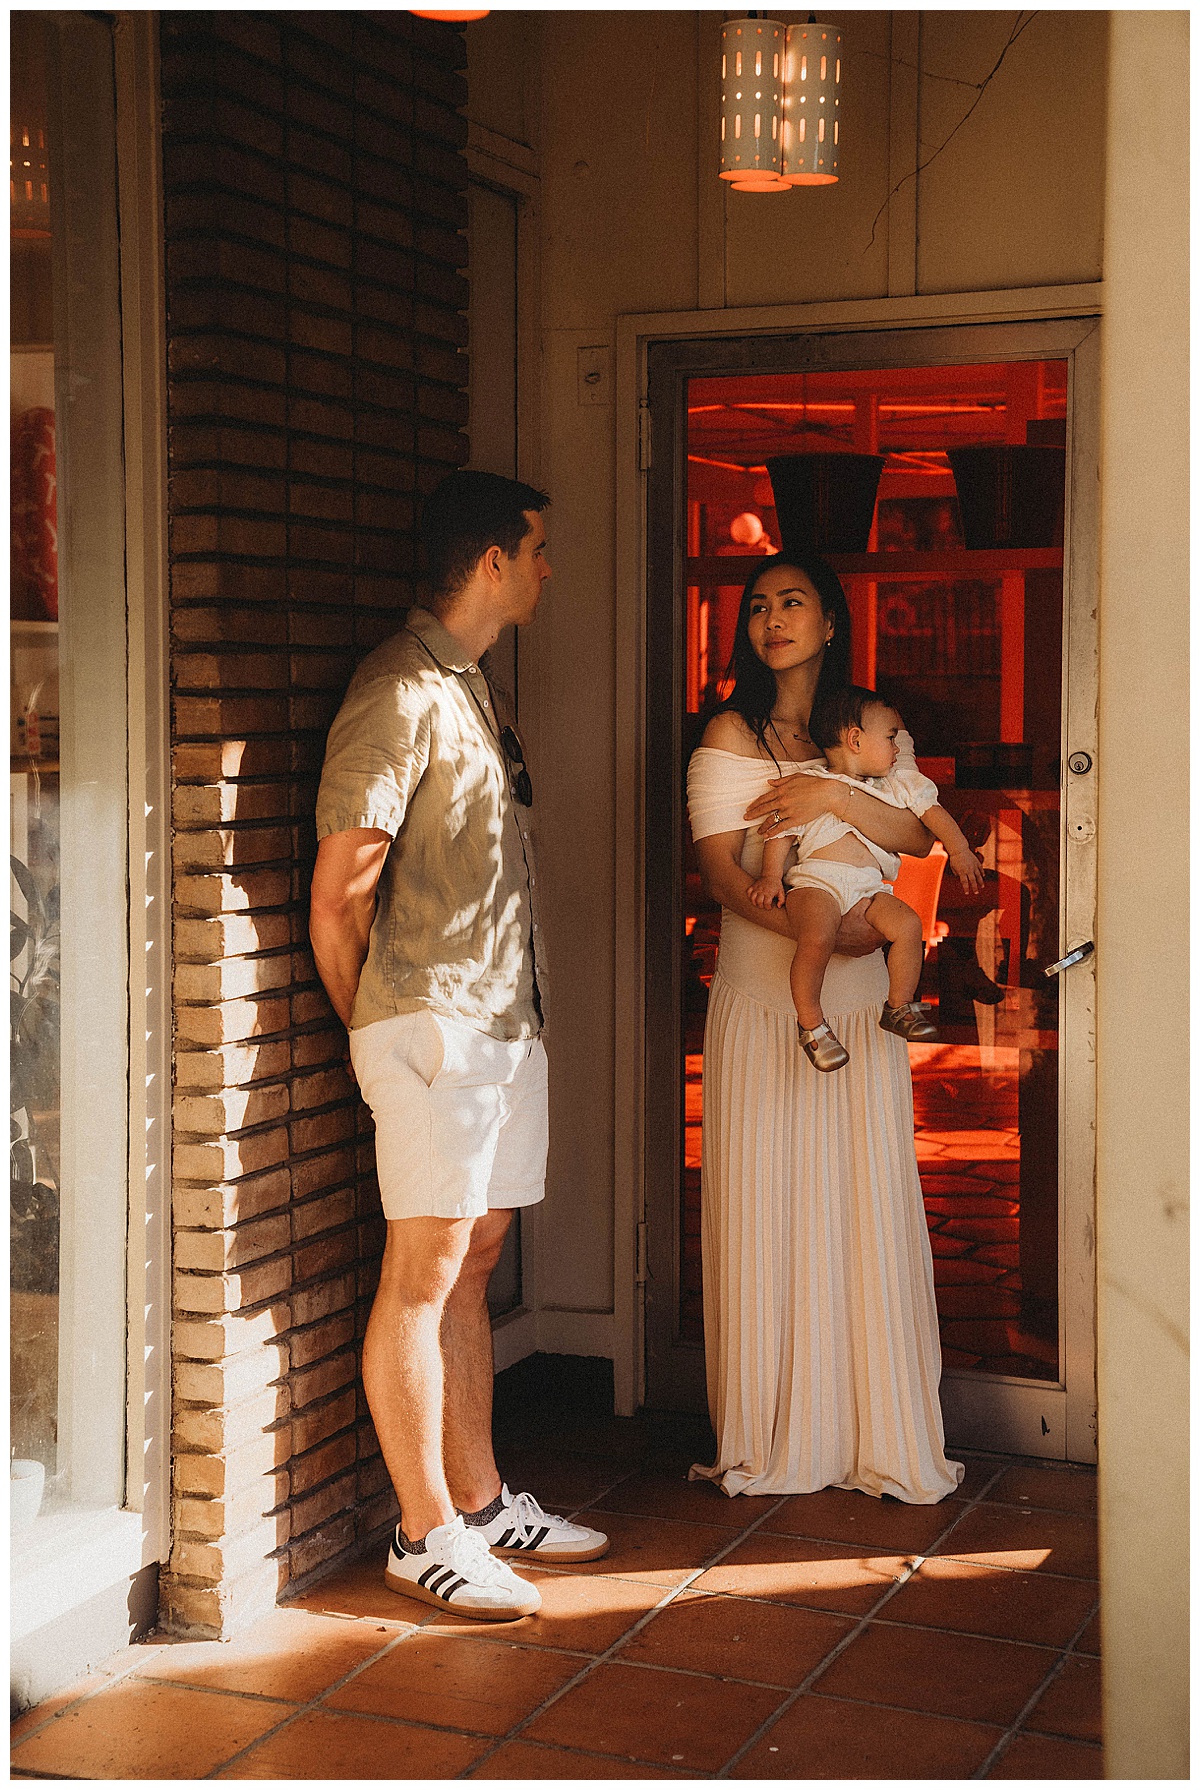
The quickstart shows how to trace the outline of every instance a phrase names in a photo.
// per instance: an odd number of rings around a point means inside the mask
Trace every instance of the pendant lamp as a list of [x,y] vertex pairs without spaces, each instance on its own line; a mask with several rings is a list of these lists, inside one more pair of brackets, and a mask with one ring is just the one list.
[[725,21],[722,30],[722,85],[720,139],[720,177],[731,182],[736,190],[753,191],[787,190],[782,174],[783,100],[783,69],[787,30],[781,23],[764,18],[744,17]]
[[477,20],[487,17],[489,9],[471,10],[449,10],[443,9],[431,10],[409,9],[413,16],[444,22],[460,23]]
[[835,28],[812,19],[807,23],[788,27],[786,45],[782,177],[787,185],[825,185],[837,182],[842,33]]

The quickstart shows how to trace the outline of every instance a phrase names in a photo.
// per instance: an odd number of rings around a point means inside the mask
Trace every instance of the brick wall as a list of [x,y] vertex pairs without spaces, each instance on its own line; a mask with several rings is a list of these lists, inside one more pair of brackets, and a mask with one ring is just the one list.
[[307,894],[315,845],[312,812],[326,730],[357,659],[396,628],[412,595],[414,499],[467,457],[465,375],[465,89],[461,32],[398,12],[162,14],[169,367],[169,487],[173,712],[175,1029],[173,1554],[163,1581],[163,1619],[175,1629],[230,1634],[274,1600],[280,1587],[357,1544],[395,1508],[358,1381],[358,1350],[382,1244],[368,1119],[344,1068],[345,1038],[316,979],[307,940]]

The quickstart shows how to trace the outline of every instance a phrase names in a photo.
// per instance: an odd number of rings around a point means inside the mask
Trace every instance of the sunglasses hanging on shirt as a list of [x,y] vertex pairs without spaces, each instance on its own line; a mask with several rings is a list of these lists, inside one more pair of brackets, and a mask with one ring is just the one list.
[[511,793],[515,801],[524,806],[531,806],[533,798],[532,784],[529,773],[525,766],[523,749],[515,731],[510,725],[504,725],[499,737],[501,746],[508,764],[515,774],[511,786]]

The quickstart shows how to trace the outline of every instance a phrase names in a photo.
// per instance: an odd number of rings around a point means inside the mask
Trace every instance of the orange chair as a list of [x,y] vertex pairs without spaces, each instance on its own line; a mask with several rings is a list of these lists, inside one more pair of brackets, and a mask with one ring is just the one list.
[[917,858],[901,854],[901,867],[893,885],[895,894],[916,911],[920,919],[926,956],[934,943],[948,934],[948,925],[936,918],[942,880],[948,857],[944,846],[936,840],[927,858]]

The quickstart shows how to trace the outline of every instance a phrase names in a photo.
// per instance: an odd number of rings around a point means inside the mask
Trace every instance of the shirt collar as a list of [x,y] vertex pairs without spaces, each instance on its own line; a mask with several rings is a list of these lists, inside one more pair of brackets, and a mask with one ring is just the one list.
[[478,664],[468,657],[464,649],[432,612],[420,607],[412,607],[405,624],[422,642],[444,670],[457,673],[479,672]]

